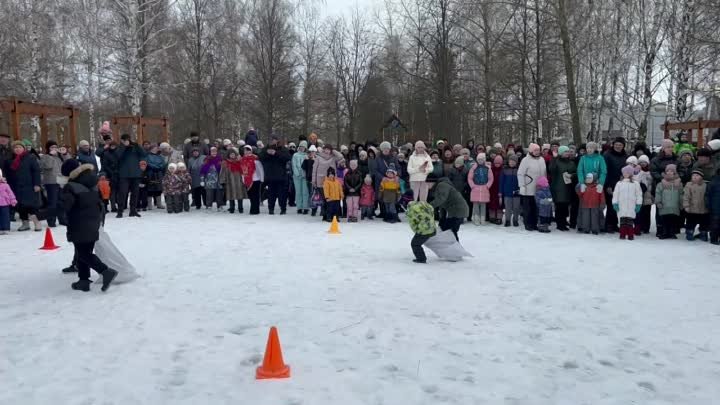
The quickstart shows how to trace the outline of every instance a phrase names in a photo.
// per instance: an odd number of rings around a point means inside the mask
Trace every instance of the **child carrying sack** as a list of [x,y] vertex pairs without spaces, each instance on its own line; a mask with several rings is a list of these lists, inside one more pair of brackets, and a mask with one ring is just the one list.
[[482,164],[483,165],[478,165],[473,174],[473,182],[477,185],[486,185],[488,182],[488,168],[486,165]]
[[313,192],[313,194],[311,198],[311,208],[316,209],[322,207],[324,198],[323,199],[323,194],[321,193],[319,188],[315,188]]
[[465,250],[455,238],[454,234],[450,229],[437,234],[429,239],[424,245],[434,253],[442,260],[453,262],[461,261],[465,257],[473,257],[470,253]]
[[[127,260],[112,241],[109,235],[105,232],[103,227],[99,228],[99,240],[96,242],[94,251],[96,256],[109,267],[118,271],[118,275],[113,282],[114,284],[130,282],[140,277],[134,267]],[[100,277],[94,282],[102,283],[102,277]]]

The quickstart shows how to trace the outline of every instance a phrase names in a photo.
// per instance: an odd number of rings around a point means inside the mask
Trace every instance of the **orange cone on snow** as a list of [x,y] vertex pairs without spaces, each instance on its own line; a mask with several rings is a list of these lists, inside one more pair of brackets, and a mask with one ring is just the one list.
[[264,357],[263,364],[257,368],[256,375],[256,379],[273,379],[290,378],[290,367],[284,363],[281,347],[276,327],[271,327],[269,335],[266,350]]
[[329,230],[328,229],[328,233],[333,234],[341,234],[339,227],[339,224],[336,216],[334,216]]
[[44,241],[44,245],[39,249],[42,250],[52,250],[59,249],[59,246],[55,245],[55,244],[52,233],[50,228],[48,227],[46,230]]

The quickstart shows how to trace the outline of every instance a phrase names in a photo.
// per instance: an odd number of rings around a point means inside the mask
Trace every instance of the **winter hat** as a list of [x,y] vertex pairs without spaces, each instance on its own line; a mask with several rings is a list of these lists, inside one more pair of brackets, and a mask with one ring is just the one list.
[[170,148],[170,144],[166,142],[162,142],[161,144],[160,142],[159,148],[162,149],[168,149]]
[[635,172],[634,166],[628,165],[626,166],[625,166],[621,169],[623,176],[632,176]]
[[668,164],[665,168],[664,172],[666,173],[670,171],[675,171],[673,172],[677,173],[677,168],[675,164]]
[[712,151],[716,151],[720,150],[720,139],[714,139],[708,142],[708,146]]
[[296,148],[296,144],[294,142],[290,142],[288,145],[288,148],[292,149]]
[[404,160],[406,157],[405,153],[401,152],[400,151],[397,155],[397,158],[400,160]]
[[486,154],[484,153],[479,153],[476,158],[476,159],[479,164],[481,163],[485,163],[486,159]]
[[311,145],[308,150],[310,151],[308,152],[317,152],[317,147],[315,145]]
[[460,151],[460,155],[468,155],[470,154],[470,150],[466,148],[461,148]]
[[588,151],[592,149],[594,154],[598,149],[598,144],[595,142],[588,142],[586,145],[585,149]]
[[173,163],[170,163],[168,166],[168,171],[175,171],[177,168],[177,164]]
[[548,143],[544,143],[542,146],[542,150],[547,150],[551,149],[551,145]]
[[88,141],[86,140],[81,140],[78,145],[80,146],[78,147],[82,147],[86,146],[89,147],[90,145]]
[[672,140],[668,139],[664,139],[662,142],[662,148],[670,147],[674,147],[674,143]]
[[638,164],[643,163],[649,164],[650,162],[650,160],[647,155],[641,155],[638,159]]
[[49,152],[50,148],[53,146],[57,146],[57,142],[53,141],[54,140],[50,140],[46,142],[45,147],[45,151],[46,153]]
[[624,137],[618,136],[613,140],[613,144],[617,143],[621,143],[624,147],[626,145],[626,141]]
[[307,150],[307,145],[308,145],[307,141],[304,140],[300,142],[298,148],[305,148],[303,149]]
[[227,152],[228,158],[231,154],[235,154],[237,156],[239,154],[238,150],[233,147],[227,150],[228,154]]
[[364,150],[360,152],[359,155],[360,158],[367,159],[368,155],[367,151]]
[[508,156],[508,162],[510,161],[514,161],[516,164],[518,161],[518,156],[515,154],[513,153]]
[[703,178],[704,178],[704,173],[700,170],[694,170],[693,169],[692,174],[697,174]]
[[498,149],[502,149],[502,144],[500,142],[496,142],[493,146],[493,147]]
[[388,169],[386,171],[386,176],[388,173],[397,174],[397,172],[394,167],[388,167]]
[[460,156],[456,158],[454,162],[454,166],[458,167],[463,166],[464,166],[464,157]]
[[364,179],[364,183],[369,185],[372,184],[372,179],[369,174],[367,174]]
[[61,175],[65,177],[69,177],[70,173],[72,172],[80,166],[80,162],[74,159],[69,159],[64,162],[61,167]]
[[391,149],[391,145],[389,142],[385,141],[379,145],[379,149],[382,151],[390,150]]
[[242,148],[245,150],[249,150],[252,151],[253,149],[254,148],[250,145],[246,145]]
[[707,148],[702,148],[698,150],[697,155],[699,157],[703,156],[706,157],[711,157],[712,155],[712,150],[711,150]]
[[495,165],[499,165],[503,164],[503,159],[502,155],[498,155],[500,154],[496,155],[493,161],[493,162]]
[[237,145],[240,147],[243,147],[245,144],[244,140],[241,139],[237,141]]
[[535,143],[531,143],[528,148],[528,151],[531,153],[538,152],[540,151],[540,147],[539,145]]
[[335,168],[331,167],[329,167],[326,174],[328,176],[334,176],[336,175],[336,171]]
[[569,151],[571,149],[567,146],[563,145],[558,148],[558,154],[561,155]]
[[177,164],[177,169],[180,170],[186,170],[186,166],[184,162],[180,162],[178,163]]
[[131,139],[129,134],[126,133],[121,135],[121,140],[124,141],[130,141]]
[[349,151],[348,146],[345,145],[341,145],[340,147],[340,151],[342,152],[346,152]]
[[426,149],[426,146],[423,141],[419,140],[415,143],[415,149],[422,148],[422,149]]
[[546,188],[550,185],[546,176],[540,176],[537,180],[537,186],[542,188]]
[[593,182],[595,181],[595,175],[592,173],[587,173],[585,177],[586,182],[587,180],[591,180],[589,181]]
[[0,132],[0,137],[10,138],[10,135],[9,134]]
[[351,159],[349,163],[349,167],[353,170],[356,170],[358,167],[358,161],[355,159]]
[[632,165],[636,165],[639,163],[638,158],[635,157],[635,156],[631,156],[626,159],[626,163]]

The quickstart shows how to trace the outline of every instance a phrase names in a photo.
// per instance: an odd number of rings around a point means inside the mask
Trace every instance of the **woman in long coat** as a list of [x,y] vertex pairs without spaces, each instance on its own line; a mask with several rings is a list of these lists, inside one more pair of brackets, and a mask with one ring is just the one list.
[[232,148],[228,150],[227,158],[222,162],[219,177],[219,182],[223,187],[225,191],[225,199],[229,201],[229,211],[231,214],[235,212],[235,203],[237,199],[238,210],[240,214],[244,212],[243,199],[249,198],[244,184],[243,169],[242,162],[238,157],[238,153],[236,149]]
[[30,230],[29,221],[33,221],[35,231],[42,230],[41,224],[36,215],[38,210],[41,206],[41,173],[39,164],[37,158],[27,150],[26,146],[20,141],[15,141],[13,144],[14,156],[9,165],[9,169],[8,178],[11,188],[16,196],[17,202],[16,210],[20,217],[22,224],[18,231],[25,231]]

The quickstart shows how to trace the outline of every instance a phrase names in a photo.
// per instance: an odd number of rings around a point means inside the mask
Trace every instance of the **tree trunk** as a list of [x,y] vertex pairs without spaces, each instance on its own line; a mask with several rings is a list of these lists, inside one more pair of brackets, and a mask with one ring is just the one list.
[[558,4],[558,20],[563,51],[563,60],[566,74],[567,88],[567,97],[569,102],[571,113],[573,140],[575,144],[582,144],[580,117],[577,101],[575,82],[575,70],[572,53],[572,45],[568,25],[568,20],[566,10],[565,0],[557,0]]

